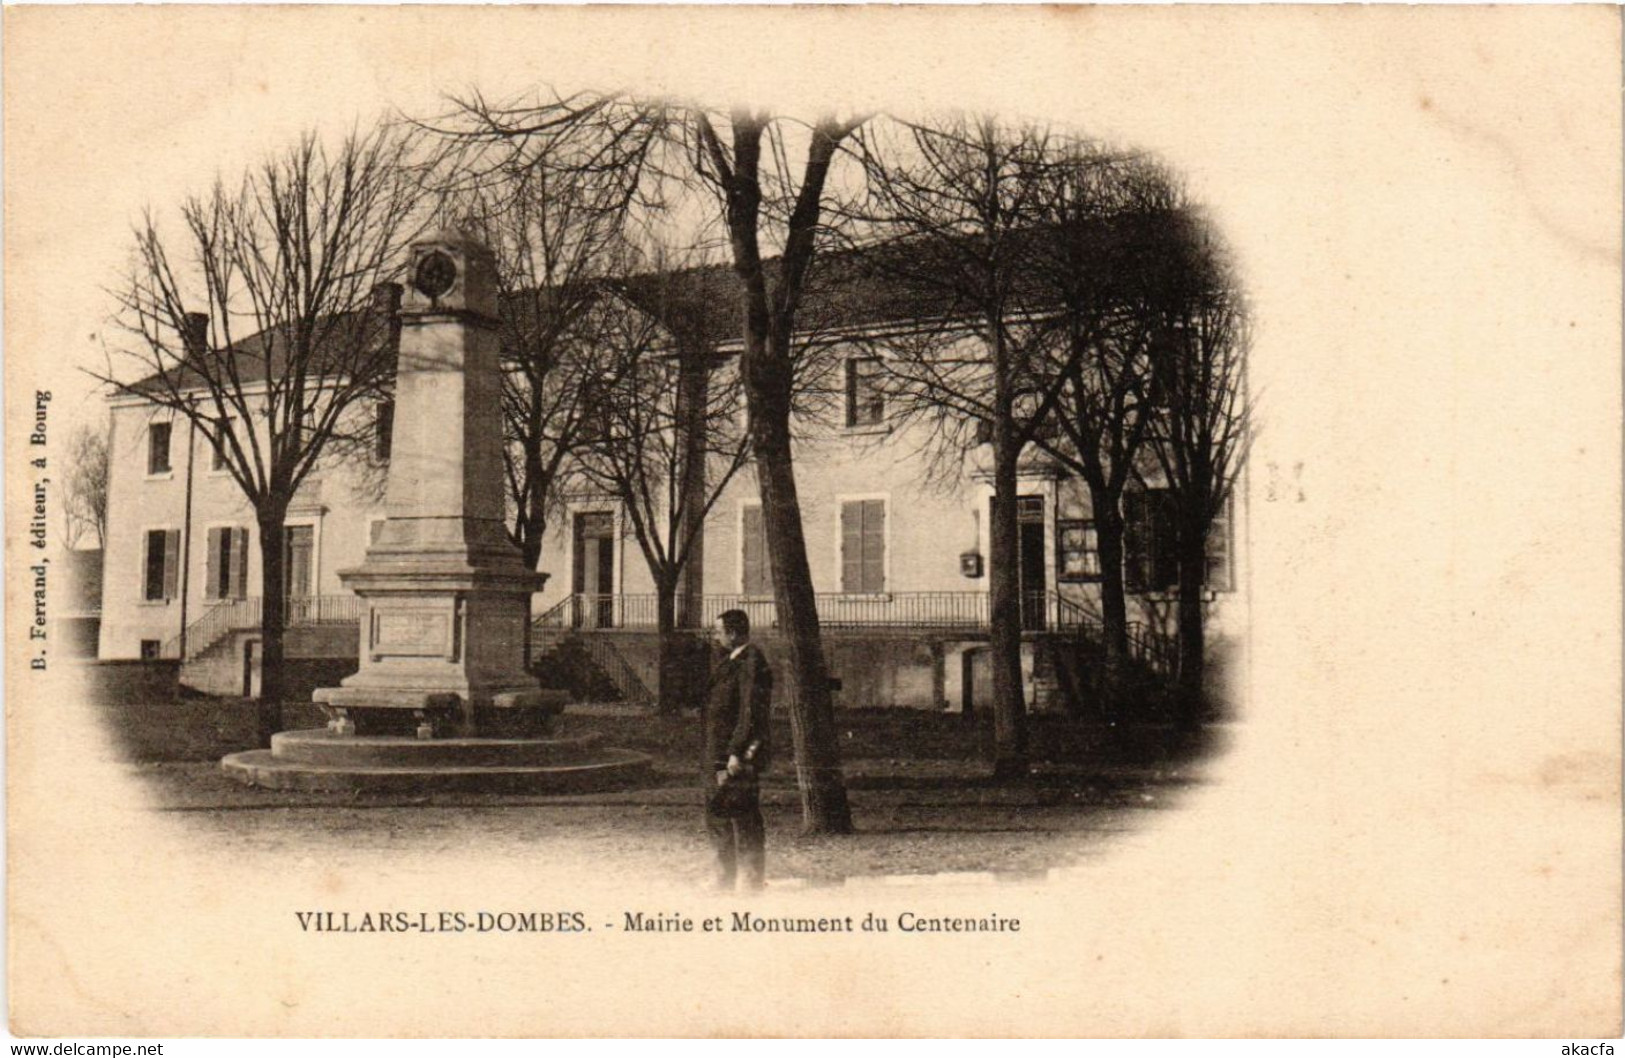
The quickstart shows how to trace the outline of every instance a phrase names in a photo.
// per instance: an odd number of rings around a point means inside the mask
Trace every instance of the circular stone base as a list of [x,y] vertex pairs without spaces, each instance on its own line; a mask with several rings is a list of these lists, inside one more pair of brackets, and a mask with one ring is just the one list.
[[221,760],[222,772],[236,781],[265,788],[331,792],[376,792],[407,793],[440,791],[562,793],[612,789],[644,781],[651,773],[650,759],[642,753],[598,746],[596,736],[537,739],[418,739],[388,736],[342,736],[326,730],[287,731],[273,736],[271,749],[233,753]]

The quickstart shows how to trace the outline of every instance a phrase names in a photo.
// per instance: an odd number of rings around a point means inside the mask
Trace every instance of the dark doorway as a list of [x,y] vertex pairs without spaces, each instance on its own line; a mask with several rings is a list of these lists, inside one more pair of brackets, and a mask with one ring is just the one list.
[[255,679],[255,658],[258,641],[250,639],[243,643],[242,694],[244,698],[251,698],[256,696]]
[[1018,519],[1018,552],[1019,580],[1022,603],[1022,627],[1029,630],[1044,629],[1046,625],[1048,583],[1045,532],[1046,519],[1045,498],[1041,494],[1017,497]]
[[978,709],[987,707],[992,702],[992,680],[991,655],[986,646],[974,647],[967,646],[960,653],[960,703],[961,719],[969,723],[975,716]]
[[614,520],[612,512],[589,512],[575,514],[573,528],[572,593],[576,600],[572,608],[572,623],[574,627],[599,628],[613,626],[614,606]]

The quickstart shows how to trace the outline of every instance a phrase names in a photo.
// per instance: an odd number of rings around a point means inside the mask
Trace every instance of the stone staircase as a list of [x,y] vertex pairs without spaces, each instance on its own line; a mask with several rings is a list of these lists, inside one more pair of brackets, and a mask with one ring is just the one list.
[[657,698],[644,675],[623,653],[615,635],[606,633],[580,634],[572,630],[537,626],[532,629],[531,656],[532,670],[545,677],[551,676],[566,684],[577,702],[617,701],[636,706],[651,706]]
[[[220,607],[193,626],[202,634],[189,642],[188,655],[181,667],[180,679],[183,686],[206,694],[236,696],[243,692],[244,643],[261,638],[257,600],[246,600],[257,605]],[[322,609],[301,606],[294,609],[284,633],[284,655],[291,660],[357,660],[359,651],[359,620],[351,606],[332,606]]]

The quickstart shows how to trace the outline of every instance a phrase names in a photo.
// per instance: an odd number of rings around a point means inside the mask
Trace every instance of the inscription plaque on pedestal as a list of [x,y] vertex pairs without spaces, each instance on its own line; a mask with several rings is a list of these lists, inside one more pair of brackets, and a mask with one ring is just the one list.
[[372,653],[375,657],[388,656],[449,656],[453,654],[451,615],[443,610],[394,610],[390,611],[374,611]]

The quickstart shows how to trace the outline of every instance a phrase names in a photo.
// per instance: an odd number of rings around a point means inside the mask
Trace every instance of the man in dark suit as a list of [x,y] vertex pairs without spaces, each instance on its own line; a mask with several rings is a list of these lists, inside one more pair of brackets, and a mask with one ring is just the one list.
[[759,801],[759,775],[768,763],[772,672],[760,648],[751,643],[749,619],[745,611],[734,609],[720,614],[715,639],[726,653],[712,674],[704,718],[704,749],[707,781],[706,824],[718,856],[717,889],[732,889],[742,865],[746,888],[761,888],[764,882],[765,854],[765,829]]

